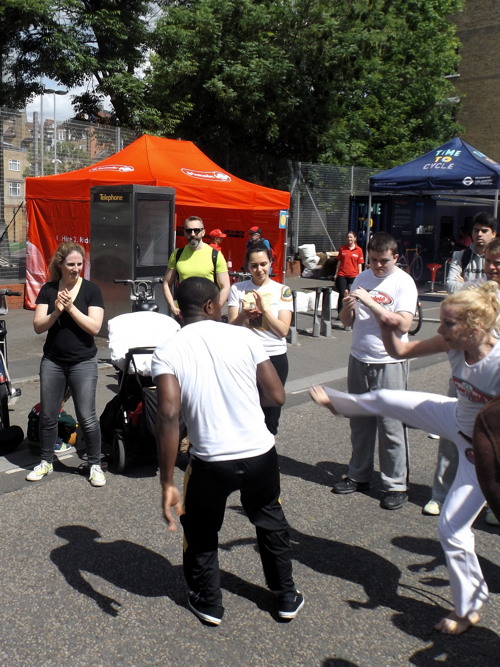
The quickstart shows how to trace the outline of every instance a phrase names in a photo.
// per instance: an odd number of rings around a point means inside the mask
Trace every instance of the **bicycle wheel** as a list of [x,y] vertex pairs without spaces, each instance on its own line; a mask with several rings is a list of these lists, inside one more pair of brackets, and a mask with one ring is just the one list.
[[420,331],[423,321],[423,311],[422,306],[420,301],[418,301],[417,306],[412,325],[409,331],[409,335],[416,335]]
[[422,277],[423,273],[423,261],[420,255],[415,255],[415,256],[411,264],[410,271],[411,275],[415,281],[419,281]]

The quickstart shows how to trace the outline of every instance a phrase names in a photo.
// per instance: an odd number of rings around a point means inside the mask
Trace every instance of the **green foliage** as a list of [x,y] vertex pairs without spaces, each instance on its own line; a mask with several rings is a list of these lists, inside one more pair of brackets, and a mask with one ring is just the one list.
[[38,79],[42,74],[37,61],[35,55],[26,53],[26,42],[32,33],[36,32],[39,25],[50,20],[50,2],[46,0],[3,0],[0,6],[0,74],[2,78],[2,84],[0,88],[0,107],[21,108],[33,93],[37,92],[40,88]]
[[229,153],[243,150],[290,159],[384,168],[411,158],[456,135],[454,88],[446,77],[456,69],[458,44],[450,15],[461,9],[464,0],[234,0],[165,0],[155,3],[139,0],[3,0],[0,9],[0,63],[8,76],[0,95],[0,105],[18,107],[40,88],[40,77],[47,77],[66,87],[80,86],[93,79],[95,86],[72,101],[78,114],[95,119],[105,95],[110,97],[114,114],[107,120],[140,131],[156,132],[219,147]]
[[[8,61],[4,63],[4,68],[10,75],[14,85],[1,102],[9,106],[25,102],[33,92],[41,92],[40,77],[47,77],[69,88],[83,85],[93,79],[95,83],[92,92],[82,94],[73,100],[79,113],[91,118],[96,117],[105,96],[110,97],[114,113],[110,121],[136,127],[142,124],[141,113],[144,109],[147,124],[153,124],[155,112],[147,107],[147,93],[141,72],[146,59],[150,31],[147,18],[151,3],[141,0],[6,0],[12,15],[19,11],[23,19],[8,27],[11,32]],[[15,90],[23,80],[27,84],[19,90]]]
[[153,105],[160,110],[164,131],[200,142],[217,142],[231,150],[240,148],[303,160],[387,167],[413,156],[455,135],[454,105],[447,99],[453,95],[453,87],[444,76],[454,72],[457,62],[457,44],[453,26],[446,17],[461,8],[461,0],[303,0],[197,0],[171,3],[156,29],[149,81]]

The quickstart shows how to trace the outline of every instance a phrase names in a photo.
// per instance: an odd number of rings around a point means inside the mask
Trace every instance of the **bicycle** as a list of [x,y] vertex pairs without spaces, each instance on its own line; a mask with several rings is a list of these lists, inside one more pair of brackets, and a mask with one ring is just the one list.
[[[412,276],[413,279],[417,282],[422,278],[424,269],[423,262],[421,255],[425,250],[417,243],[415,248],[410,248],[406,247],[404,255],[400,255],[397,265]],[[410,253],[415,253],[411,257]]]
[[[423,263],[420,252],[420,248],[417,244],[417,248],[406,248],[405,255],[398,258],[397,266],[411,275],[415,281],[419,279],[411,273],[412,267],[416,267],[420,271],[419,275],[421,276],[423,271]],[[415,335],[420,331],[423,321],[423,311],[420,299],[417,299],[416,307],[412,325],[409,331],[409,335]],[[414,252],[416,253],[411,262],[408,263],[408,252]],[[416,266],[414,262],[418,259]]]
[[423,320],[423,311],[421,301],[418,299],[413,321],[412,325],[409,331],[409,335],[416,335],[420,330],[422,326]]
[[[11,381],[8,367],[7,344],[7,331],[5,319],[0,319],[0,454],[4,455],[15,450],[20,443],[24,440],[24,431],[18,426],[10,426],[9,401],[13,398],[21,396],[21,390],[13,387]],[[8,312],[8,305],[6,297],[15,296],[21,296],[21,292],[16,292],[4,287],[4,289],[0,289],[0,316],[5,316]]]
[[231,280],[231,284],[233,284],[237,282],[242,282],[251,278],[251,274],[247,272],[243,271],[232,271],[228,273]]
[[147,311],[158,312],[159,308],[155,301],[154,290],[155,285],[163,282],[163,278],[154,278],[152,279],[115,279],[114,282],[120,284],[126,284],[130,286],[130,299],[132,302],[132,312]]

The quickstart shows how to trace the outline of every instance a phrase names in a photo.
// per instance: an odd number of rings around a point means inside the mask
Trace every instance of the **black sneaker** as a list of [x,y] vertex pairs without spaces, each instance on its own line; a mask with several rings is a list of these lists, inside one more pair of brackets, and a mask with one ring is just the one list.
[[334,484],[333,488],[331,490],[332,493],[341,494],[349,494],[355,492],[369,489],[370,485],[368,482],[363,483],[357,482],[353,480],[347,476],[343,476],[342,480]]
[[394,510],[402,508],[408,499],[408,495],[406,491],[389,491],[383,497],[380,504],[381,508],[389,510]]
[[302,608],[304,604],[304,596],[298,591],[286,593],[280,596],[278,606],[278,614],[281,619],[288,620],[294,619]]
[[199,618],[206,623],[213,625],[219,625],[222,619],[224,613],[224,609],[222,606],[206,604],[201,598],[200,594],[191,592],[188,598],[188,605],[192,612]]

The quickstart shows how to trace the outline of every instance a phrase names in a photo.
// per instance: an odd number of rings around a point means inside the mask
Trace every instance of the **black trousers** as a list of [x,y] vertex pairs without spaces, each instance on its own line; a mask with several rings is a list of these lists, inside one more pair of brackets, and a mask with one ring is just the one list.
[[339,293],[338,306],[338,314],[342,310],[344,294],[345,290],[349,289],[350,292],[350,287],[354,281],[355,277],[341,276],[337,276],[336,281],[336,286]]
[[280,501],[280,483],[277,453],[275,447],[261,456],[228,461],[206,462],[193,456],[185,478],[185,513],[181,518],[184,534],[184,547],[183,564],[186,581],[193,592],[198,593],[207,604],[222,605],[218,556],[218,533],[222,526],[227,498],[233,492],[239,489],[242,506],[249,519],[256,529],[257,541],[267,586],[273,591],[280,593],[294,591],[295,587],[292,575],[291,550],[288,525]]
[[[263,410],[265,418],[265,422],[268,429],[273,435],[277,435],[281,411],[281,407],[264,407]],[[285,386],[288,374],[289,367],[287,354],[285,354],[270,356],[270,360],[275,368],[283,386]]]

